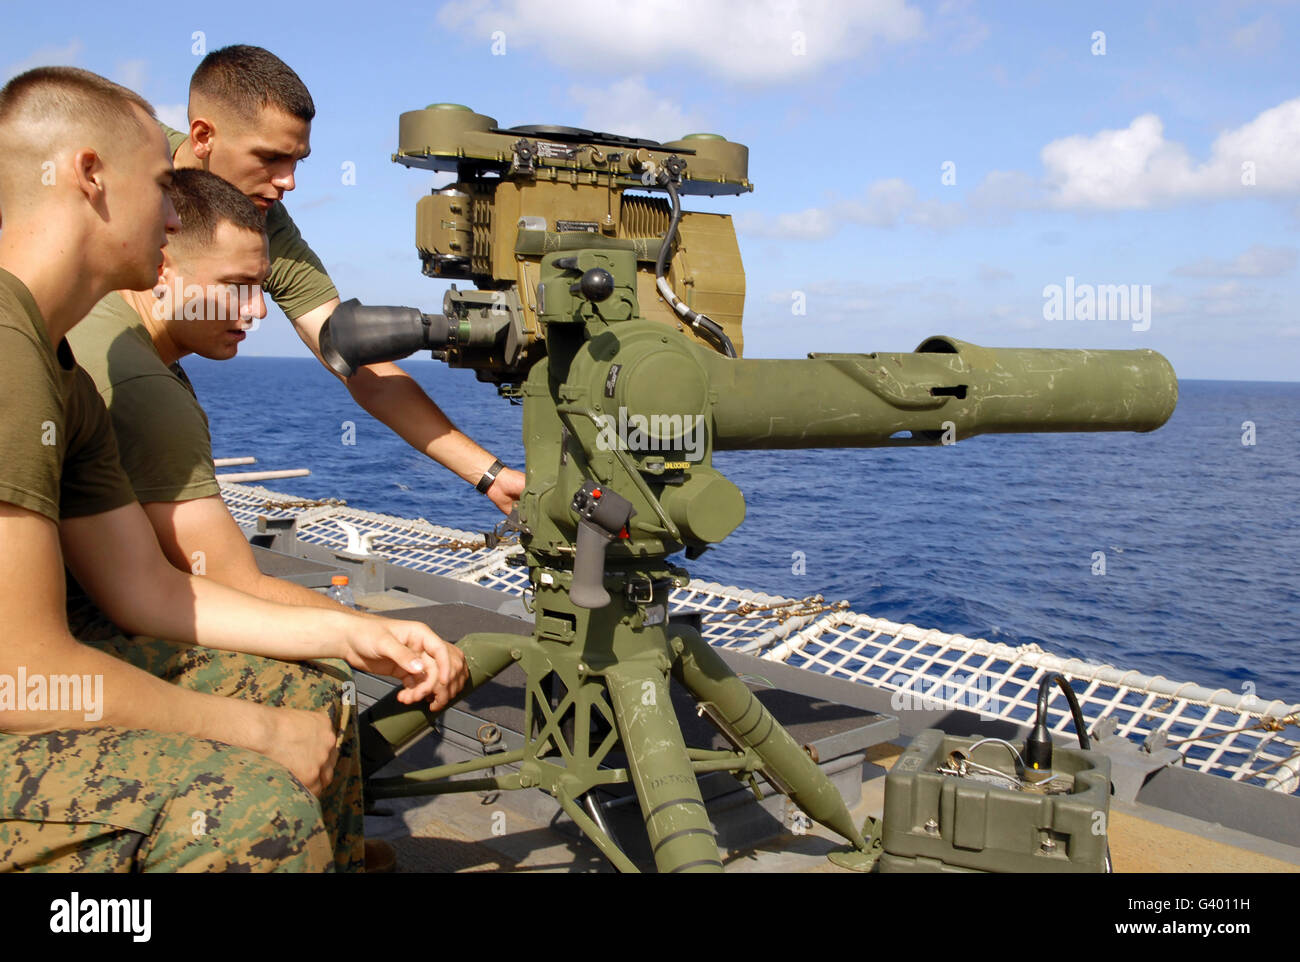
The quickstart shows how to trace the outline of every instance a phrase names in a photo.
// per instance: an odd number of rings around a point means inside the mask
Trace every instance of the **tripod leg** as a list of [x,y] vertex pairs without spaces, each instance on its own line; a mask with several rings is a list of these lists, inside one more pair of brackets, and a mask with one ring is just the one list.
[[[415,737],[431,730],[438,716],[425,705],[409,705],[398,702],[396,696],[399,689],[395,689],[375,704],[366,714],[367,725],[362,727],[362,756],[365,770],[373,772],[390,760]],[[533,643],[529,638],[506,634],[477,633],[465,636],[457,644],[464,655],[471,678],[458,697],[462,698],[513,663],[512,652]]]
[[723,871],[714,835],[670,700],[667,676],[653,665],[626,660],[606,671],[605,678],[624,751],[646,824],[647,832],[659,872],[704,871]]
[[674,664],[674,675],[698,700],[711,706],[715,716],[741,744],[753,749],[763,760],[766,770],[783,784],[776,787],[788,794],[810,817],[844,837],[860,850],[866,848],[866,842],[856,827],[839,793],[818,766],[730,669],[714,649],[689,627],[673,625],[672,632],[684,642],[683,652]]

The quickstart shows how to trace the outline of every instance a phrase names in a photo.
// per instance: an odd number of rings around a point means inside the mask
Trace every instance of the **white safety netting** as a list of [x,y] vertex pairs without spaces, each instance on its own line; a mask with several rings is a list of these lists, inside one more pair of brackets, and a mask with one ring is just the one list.
[[[872,617],[815,599],[793,599],[695,580],[672,593],[673,612],[699,612],[706,639],[714,645],[888,690],[897,710],[960,708],[1023,723],[1033,718],[1040,678],[1055,671],[1070,679],[1088,723],[1150,747],[1175,747],[1185,766],[1291,794],[1300,786],[1300,704],[1262,698],[1054,655],[1035,645],[1011,646]],[[528,584],[526,568],[507,565],[507,557],[520,551],[516,544],[485,549],[484,535],[356,509],[342,504],[305,501],[254,486],[222,483],[222,495],[240,525],[255,526],[258,518],[296,518],[296,537],[304,543],[377,555],[394,564],[520,595]],[[1049,723],[1055,732],[1072,733],[1072,722],[1063,694],[1054,688],[1049,705]]]

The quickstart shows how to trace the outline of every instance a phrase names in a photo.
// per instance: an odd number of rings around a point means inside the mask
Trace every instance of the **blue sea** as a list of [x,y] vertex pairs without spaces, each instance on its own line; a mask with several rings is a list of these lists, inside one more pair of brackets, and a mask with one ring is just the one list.
[[[1300,702],[1300,382],[1182,381],[1178,407],[1168,425],[1152,433],[985,436],[938,448],[718,453],[714,463],[746,492],[748,519],[727,541],[686,566],[697,577],[779,594],[846,599],[860,612],[1014,645],[1034,643],[1056,653],[1260,696]],[[502,518],[485,498],[370,418],[314,359],[240,358],[220,363],[191,358],[184,364],[208,413],[216,456],[256,455],[259,469],[310,467],[311,477],[268,483],[269,487],[305,497],[338,497],[357,507],[480,531]],[[521,412],[467,372],[428,360],[402,363],[460,428],[511,466],[522,468]],[[355,446],[341,443],[347,420],[355,423]]]

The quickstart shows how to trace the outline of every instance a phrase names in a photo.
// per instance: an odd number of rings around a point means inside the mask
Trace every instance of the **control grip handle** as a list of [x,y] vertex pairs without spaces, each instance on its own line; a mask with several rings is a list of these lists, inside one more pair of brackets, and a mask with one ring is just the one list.
[[628,538],[627,525],[634,512],[631,502],[613,491],[589,480],[575,493],[571,507],[578,516],[577,534],[573,580],[570,591],[570,597],[575,605],[589,609],[603,608],[611,602],[611,597],[603,587],[606,552],[610,543],[617,537]]
[[612,599],[603,586],[606,550],[614,536],[593,522],[584,518],[578,524],[573,580],[570,595],[574,605],[589,609],[599,609],[608,605]]

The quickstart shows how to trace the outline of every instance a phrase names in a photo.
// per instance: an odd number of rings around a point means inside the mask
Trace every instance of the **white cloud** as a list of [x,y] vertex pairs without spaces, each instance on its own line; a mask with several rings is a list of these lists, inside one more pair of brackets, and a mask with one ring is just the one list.
[[1247,287],[1235,281],[1228,281],[1221,284],[1208,286],[1199,296],[1201,308],[1208,316],[1231,316],[1241,313],[1243,301],[1257,293],[1255,289]]
[[1012,170],[1008,171],[990,171],[968,196],[968,202],[972,207],[987,210],[1009,209],[1045,206],[1047,202],[1047,190],[1044,184],[1025,172]]
[[990,35],[990,28],[975,14],[973,0],[943,0],[938,9],[937,16],[944,29],[944,33],[948,36],[950,49],[955,53],[962,54],[968,53],[981,46]]
[[1235,320],[1241,329],[1270,333],[1279,319],[1286,317],[1285,303],[1280,293],[1232,280],[1226,281],[1183,293],[1160,286],[1155,287],[1152,311],[1153,323],[1163,317],[1178,321],[1180,329],[1190,331],[1224,331],[1226,317]]
[[1004,269],[982,263],[977,266],[977,277],[983,284],[990,285],[995,284],[1005,280],[1011,279],[1014,275],[1010,272]]
[[132,90],[138,92],[142,91],[146,82],[148,67],[148,62],[143,59],[134,59],[118,63],[112,76],[114,80]]
[[40,66],[51,66],[74,65],[78,63],[84,44],[78,39],[74,39],[65,45],[49,45],[39,48],[23,59],[7,65],[3,71],[3,81],[7,80],[30,69]]
[[1264,15],[1252,22],[1234,30],[1230,35],[1229,42],[1233,50],[1243,54],[1255,54],[1271,51],[1277,47],[1283,34],[1282,28],[1278,21],[1270,15]]
[[1245,277],[1274,277],[1288,273],[1294,269],[1297,263],[1297,249],[1290,247],[1270,247],[1262,245],[1255,245],[1229,261],[1207,258],[1176,268],[1171,272],[1179,276],[1240,278]]
[[[1288,293],[1234,279],[1198,287],[1154,285],[1151,311],[1152,329],[1176,334],[1176,340],[1184,350],[1192,350],[1188,358],[1189,370],[1185,372],[1176,358],[1170,356],[1181,376],[1199,376],[1291,379],[1292,375],[1283,372],[1289,362],[1285,353],[1261,352],[1258,345],[1276,336],[1292,337],[1297,329]],[[1246,350],[1233,355],[1231,348],[1239,344]],[[1235,361],[1231,368],[1223,368],[1224,361]],[[1205,344],[1216,344],[1214,351],[1207,351]]]
[[[1023,339],[1021,346],[1092,347],[1125,346],[1115,339],[1130,336],[1127,322],[1107,328],[1104,322],[1081,322],[1075,325],[1044,321],[1041,286],[1023,283],[983,285],[960,279],[930,275],[908,280],[871,282],[840,278],[803,279],[790,283],[801,295],[806,309],[808,350],[844,350],[844,332],[872,329],[883,334],[875,343],[858,345],[871,350],[911,349],[925,333],[950,333],[974,343],[994,344]],[[1163,351],[1179,342],[1204,344],[1208,338],[1231,336],[1247,339],[1280,333],[1289,336],[1296,325],[1287,308],[1287,293],[1236,280],[1188,287],[1186,283],[1153,285],[1151,307],[1152,329],[1168,340],[1162,345],[1147,345]],[[785,331],[794,290],[754,290],[746,318],[747,344],[759,345],[770,332]],[[1198,372],[1184,376],[1207,376],[1209,361],[1201,360]]]
[[182,104],[155,105],[155,111],[159,119],[165,124],[177,130],[185,131],[189,130],[189,124],[187,110],[187,104]]
[[570,0],[561,8],[531,0],[451,0],[436,15],[440,25],[482,42],[487,51],[497,30],[504,34],[506,56],[518,49],[536,48],[555,63],[577,69],[648,71],[679,63],[742,82],[777,83],[812,74],[826,66],[867,57],[877,44],[897,44],[920,38],[923,32],[923,15],[904,0],[628,0],[615,6],[604,0]]
[[918,199],[916,189],[898,177],[873,182],[861,197],[837,201],[825,207],[812,207],[797,212],[772,215],[744,211],[734,216],[738,232],[752,236],[810,240],[822,239],[832,236],[843,226],[852,225],[886,229],[907,225],[942,230],[955,225],[965,217],[959,204]]
[[891,228],[897,225],[899,221],[916,203],[916,190],[901,179],[893,178],[874,182],[869,186],[863,199],[859,201],[850,200],[839,210],[848,221],[872,227]]
[[[1041,150],[1048,204],[1068,208],[1128,209],[1151,207],[1191,200],[1243,196],[1248,191],[1272,194],[1300,191],[1300,96],[1264,111],[1243,126],[1223,132],[1213,141],[1207,161],[1196,163],[1184,144],[1166,139],[1161,119],[1152,113],[1137,117],[1127,128],[1064,138],[1051,142]],[[1253,178],[1253,186],[1243,182]]]
[[[798,291],[804,295],[809,306],[809,316],[813,316],[812,305],[816,305],[818,318],[825,321],[853,323],[865,315],[889,314],[897,317],[899,304],[908,304],[914,313],[923,307],[927,313],[937,312],[945,316],[962,305],[956,283],[951,279],[928,276],[914,280],[884,283],[874,283],[832,278],[810,279],[799,286]],[[774,306],[788,308],[795,290],[778,289],[767,293],[761,300]]]
[[967,213],[961,204],[954,202],[943,202],[935,200],[923,200],[918,202],[905,214],[907,222],[913,225],[939,231],[950,229],[964,222],[967,218]]
[[775,216],[749,211],[738,212],[733,216],[737,231],[743,235],[788,239],[817,240],[832,236],[840,225],[825,208],[809,208],[802,211],[783,213]]
[[[737,229],[752,235],[816,240],[833,235],[845,223],[886,229],[904,225],[944,230],[968,221],[973,214],[987,217],[1004,210],[1054,208],[1082,210],[1142,209],[1200,200],[1300,193],[1300,96],[1266,110],[1242,126],[1223,132],[1213,141],[1206,161],[1197,163],[1183,144],[1166,138],[1160,118],[1153,114],[1139,116],[1126,128],[1063,138],[1050,142],[1040,151],[1045,173],[1038,178],[1019,170],[989,172],[962,203],[919,199],[915,188],[899,178],[875,181],[862,197],[789,214],[737,216]],[[1203,276],[1269,276],[1294,266],[1295,251],[1254,247],[1230,265],[1203,263],[1179,270],[1200,270]],[[1292,215],[1300,222],[1299,204]]]
[[697,115],[686,112],[675,102],[650,90],[643,77],[624,78],[604,87],[570,86],[568,97],[583,108],[581,125],[589,129],[635,137],[646,137],[662,141],[677,140],[687,134],[705,129],[706,125]]

